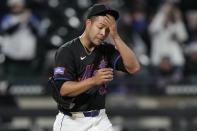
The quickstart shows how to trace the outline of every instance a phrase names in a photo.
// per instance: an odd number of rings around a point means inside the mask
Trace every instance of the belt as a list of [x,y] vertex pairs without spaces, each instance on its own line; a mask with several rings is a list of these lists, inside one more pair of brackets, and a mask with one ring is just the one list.
[[95,117],[99,115],[100,111],[101,110],[92,110],[92,111],[78,112],[62,112],[62,113],[71,117]]

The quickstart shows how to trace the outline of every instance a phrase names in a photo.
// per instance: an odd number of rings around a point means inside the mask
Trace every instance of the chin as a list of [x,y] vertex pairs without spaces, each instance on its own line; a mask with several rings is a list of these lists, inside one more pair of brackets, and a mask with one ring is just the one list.
[[93,43],[97,46],[101,45],[102,42],[98,41],[96,41]]

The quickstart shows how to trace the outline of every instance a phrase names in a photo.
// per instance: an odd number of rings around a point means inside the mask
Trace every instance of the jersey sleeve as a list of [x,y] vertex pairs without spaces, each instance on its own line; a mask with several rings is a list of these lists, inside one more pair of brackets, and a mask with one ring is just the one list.
[[108,56],[110,66],[115,70],[126,72],[127,72],[127,71],[124,66],[122,58],[119,52],[113,45],[109,44],[107,44],[107,50],[106,48],[107,52],[107,58]]
[[55,64],[53,76],[55,81],[74,81],[75,79],[75,74],[76,74],[75,72],[74,57],[71,51],[68,47],[61,47],[63,48],[59,48],[56,53],[55,58]]

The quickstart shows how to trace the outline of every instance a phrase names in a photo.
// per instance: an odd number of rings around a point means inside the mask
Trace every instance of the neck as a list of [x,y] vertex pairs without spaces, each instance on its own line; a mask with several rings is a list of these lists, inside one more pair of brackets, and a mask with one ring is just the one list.
[[85,48],[86,48],[91,52],[94,50],[96,46],[89,40],[87,34],[85,32],[79,37],[82,44]]

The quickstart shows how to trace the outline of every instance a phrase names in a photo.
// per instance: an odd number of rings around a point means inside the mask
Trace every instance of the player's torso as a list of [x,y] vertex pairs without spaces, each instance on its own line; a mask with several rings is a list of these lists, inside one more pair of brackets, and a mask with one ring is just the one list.
[[96,47],[92,52],[88,54],[87,52],[81,43],[80,43],[78,39],[77,42],[76,41],[75,46],[78,46],[74,49],[76,49],[73,54],[74,54],[75,61],[76,67],[76,79],[79,81],[89,78],[95,75],[96,71],[102,68],[110,67],[109,66],[109,62],[107,56],[107,50],[101,47]]
[[[101,46],[96,48],[92,53],[88,54],[85,50],[79,39],[75,39],[75,42],[71,43],[73,44],[71,49],[74,60],[75,66],[75,76],[76,76],[75,80],[77,81],[81,81],[89,78],[95,75],[96,71],[102,68],[110,67],[109,66],[109,64],[107,56],[107,51]],[[105,96],[107,92],[107,90],[106,85],[102,85],[98,86],[91,88],[85,92],[76,97],[75,101],[74,101],[76,105],[73,110],[75,111],[75,110],[79,111],[80,110],[86,110],[101,109],[105,108]]]
[[[70,56],[71,60],[69,59],[70,63],[71,61],[73,66],[72,70],[75,69],[72,72],[74,80],[79,82],[86,79],[93,77],[95,75],[96,71],[102,68],[111,67],[111,66],[112,65],[110,61],[112,52],[113,54],[113,49],[110,48],[108,44],[102,44],[94,49],[94,51],[90,53],[87,53],[87,52],[80,41],[78,37],[68,43],[69,45],[65,48],[69,49]],[[81,111],[96,110],[105,108],[105,97],[108,91],[106,84],[101,85],[97,86],[91,88],[77,96],[76,96],[74,101],[73,102],[75,106],[74,107],[71,111]],[[110,54],[109,56],[109,52],[111,52]],[[64,59],[63,56],[62,59]]]

